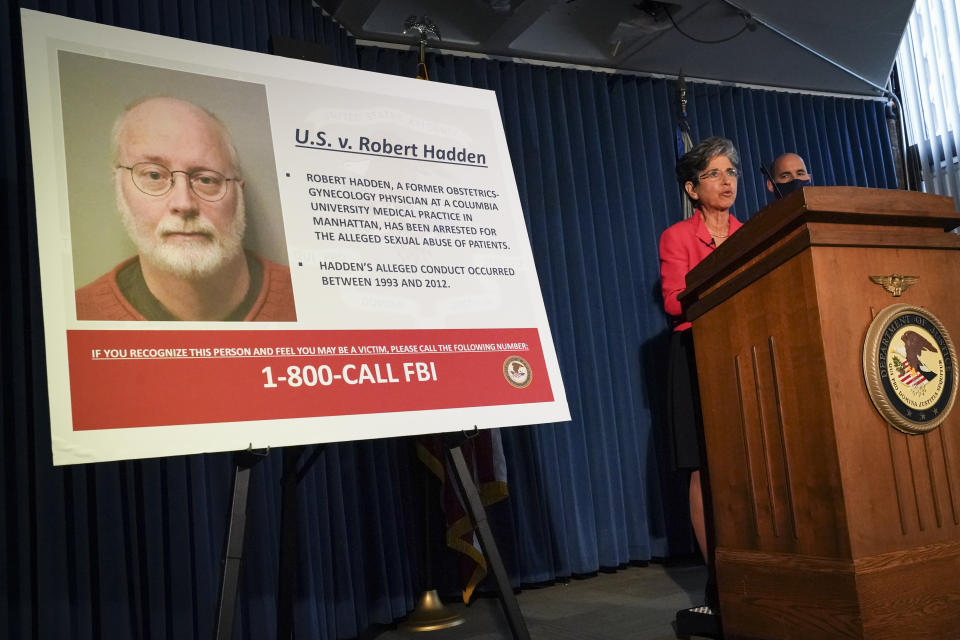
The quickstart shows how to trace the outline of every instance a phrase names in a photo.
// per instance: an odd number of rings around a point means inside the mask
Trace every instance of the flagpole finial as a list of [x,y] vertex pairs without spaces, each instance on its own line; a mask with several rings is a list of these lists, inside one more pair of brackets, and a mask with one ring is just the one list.
[[434,22],[427,16],[418,16],[412,15],[405,20],[404,25],[403,34],[406,35],[413,33],[417,33],[420,55],[420,62],[422,65],[425,61],[425,50],[428,40],[428,35],[433,35],[437,40],[441,40],[440,30]]

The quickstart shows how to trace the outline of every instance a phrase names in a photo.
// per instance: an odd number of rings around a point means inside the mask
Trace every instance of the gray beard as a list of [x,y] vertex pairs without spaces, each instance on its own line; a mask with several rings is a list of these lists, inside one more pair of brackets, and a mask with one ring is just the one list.
[[[244,196],[242,190],[238,191],[236,209],[229,229],[222,235],[208,222],[197,217],[187,220],[173,215],[163,218],[155,228],[148,228],[133,214],[125,198],[120,181],[115,179],[115,195],[122,222],[141,259],[163,271],[187,280],[200,280],[216,273],[243,251],[242,243],[246,225]],[[202,244],[184,245],[175,245],[165,242],[165,234],[172,232],[200,232],[210,237],[210,241]]]

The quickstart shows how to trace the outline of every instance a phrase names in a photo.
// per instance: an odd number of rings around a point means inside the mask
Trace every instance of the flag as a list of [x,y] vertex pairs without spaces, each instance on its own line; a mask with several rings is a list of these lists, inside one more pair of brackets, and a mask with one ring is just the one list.
[[[441,483],[441,503],[445,516],[446,531],[445,538],[447,546],[461,554],[462,592],[463,601],[468,604],[476,587],[487,574],[487,565],[465,505],[454,484],[448,480],[453,470],[447,465],[443,437],[436,435],[428,435],[417,438],[417,456]],[[467,440],[460,448],[469,467],[483,505],[487,507],[507,497],[508,493],[505,461],[499,431],[495,429],[485,429]],[[430,80],[425,60],[425,48],[428,32],[440,39],[439,30],[427,17],[410,16],[405,26],[405,31],[417,31],[420,35],[420,47],[416,79]]]
[[[476,587],[487,574],[487,565],[465,505],[449,475],[453,473],[446,461],[443,437],[438,435],[428,435],[417,438],[417,456],[437,478],[441,484],[441,500],[446,522],[445,542],[447,546],[461,554],[462,597],[465,604],[469,602]],[[500,434],[497,429],[484,429],[460,446],[482,503],[485,508],[508,497],[508,490],[505,461]]]
[[[687,101],[687,92],[685,80],[682,71],[677,80],[678,96],[678,102],[679,108],[675,135],[676,139],[676,159],[678,160],[692,148],[693,144],[690,132],[690,127],[687,117],[686,107]],[[693,214],[693,205],[681,185],[681,198],[683,210],[683,219],[689,219]]]

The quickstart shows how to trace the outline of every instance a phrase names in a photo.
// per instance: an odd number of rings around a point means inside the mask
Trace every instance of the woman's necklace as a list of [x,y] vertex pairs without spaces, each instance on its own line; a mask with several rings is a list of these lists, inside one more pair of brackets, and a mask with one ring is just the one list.
[[722,239],[729,237],[729,217],[727,220],[727,228],[725,233],[715,232],[707,222],[706,217],[704,217],[704,224],[708,230],[712,237]]

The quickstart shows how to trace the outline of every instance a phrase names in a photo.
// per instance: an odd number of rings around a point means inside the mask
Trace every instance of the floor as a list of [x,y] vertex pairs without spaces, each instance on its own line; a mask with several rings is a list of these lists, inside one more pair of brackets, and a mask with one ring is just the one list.
[[[701,604],[707,570],[701,564],[685,564],[637,566],[540,588],[526,588],[517,596],[530,637],[535,640],[675,640],[674,621],[677,610]],[[512,637],[498,598],[477,598],[468,608],[458,602],[445,603],[448,608],[463,615],[466,621],[458,626],[442,630],[419,632],[404,629],[402,624],[367,637],[382,640],[496,640]]]

